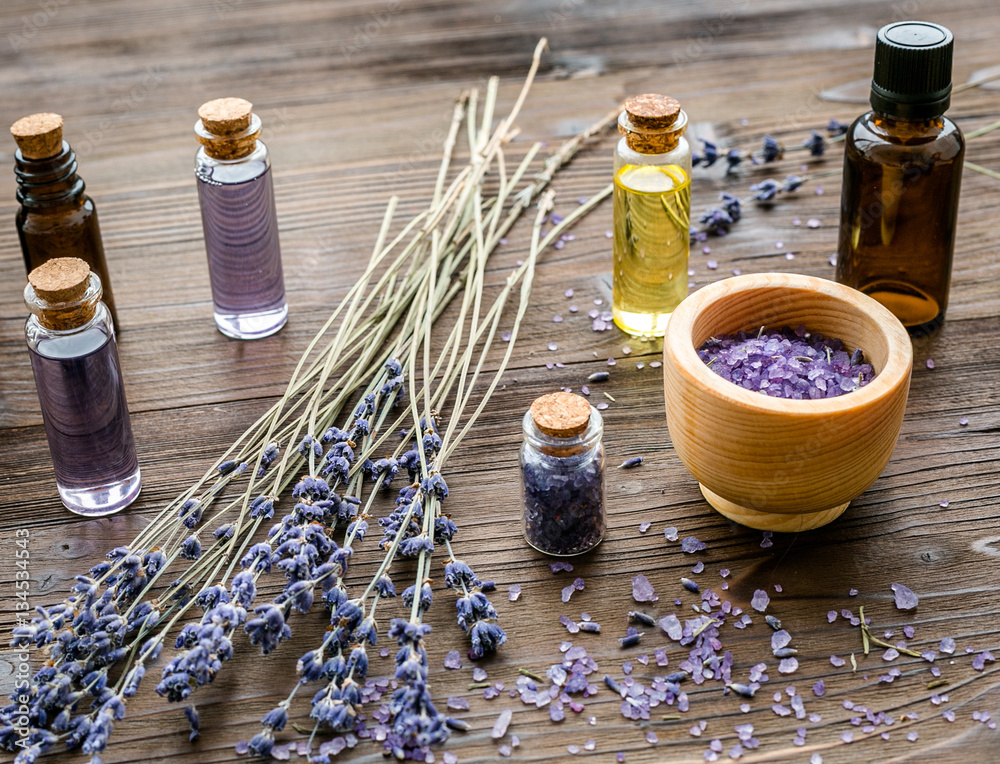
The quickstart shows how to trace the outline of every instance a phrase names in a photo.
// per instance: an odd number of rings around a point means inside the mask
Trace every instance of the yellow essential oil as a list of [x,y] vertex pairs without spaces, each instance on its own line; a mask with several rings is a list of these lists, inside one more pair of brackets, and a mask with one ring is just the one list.
[[612,313],[617,325],[630,334],[640,336],[663,336],[670,314],[687,295],[687,270],[689,254],[690,177],[683,167],[676,165],[645,165],[625,164],[616,172],[614,193],[613,284]]

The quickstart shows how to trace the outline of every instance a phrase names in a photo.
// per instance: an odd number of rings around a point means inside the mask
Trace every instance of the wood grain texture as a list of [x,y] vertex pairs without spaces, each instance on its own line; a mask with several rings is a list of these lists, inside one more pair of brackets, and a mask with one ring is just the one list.
[[[23,338],[23,266],[12,224],[0,239],[0,629],[7,635],[14,620],[15,532],[30,531],[32,603],[52,604],[103,551],[130,539],[157,509],[187,486],[278,397],[302,349],[360,272],[390,194],[400,195],[402,217],[428,201],[454,97],[501,74],[500,109],[511,106],[538,36],[549,36],[550,49],[521,117],[513,156],[538,139],[555,143],[585,127],[630,94],[661,91],[678,98],[693,121],[690,135],[750,150],[771,133],[791,148],[832,118],[849,121],[865,104],[823,101],[819,93],[870,78],[874,32],[884,23],[913,14],[949,26],[956,36],[955,81],[996,63],[1000,20],[991,1],[617,0],[5,0],[0,6],[0,123],[41,111],[60,112],[100,215],[122,326],[120,350],[145,485],[138,503],[117,517],[83,522],[58,504]],[[645,573],[661,597],[647,612],[681,614],[697,601],[677,581],[689,575],[744,608],[762,587],[799,651],[800,669],[787,677],[777,673],[764,623],[722,633],[740,676],[763,660],[772,679],[744,712],[712,682],[688,688],[692,706],[681,721],[627,722],[618,711],[620,700],[604,689],[561,723],[505,694],[490,702],[468,688],[472,670],[444,671],[444,653],[463,644],[446,590],[435,591],[430,662],[434,696],[468,698],[470,733],[453,735],[447,746],[463,763],[500,759],[488,732],[503,707],[513,708],[514,761],[572,760],[566,747],[594,740],[598,760],[700,762],[713,737],[732,748],[737,724],[751,722],[762,745],[741,760],[834,763],[1000,761],[1000,734],[971,718],[975,710],[1000,718],[998,664],[977,673],[964,649],[1000,649],[997,571],[1000,563],[1000,236],[994,218],[1000,190],[995,180],[966,172],[948,318],[939,334],[915,343],[911,391],[897,449],[882,476],[837,521],[817,532],[778,535],[763,549],[760,533],[729,523],[710,508],[669,444],[659,370],[660,345],[589,330],[592,300],[610,300],[610,204],[583,219],[564,249],[547,251],[538,265],[532,304],[504,387],[452,461],[450,509],[460,528],[456,551],[499,586],[495,600],[510,641],[486,666],[491,678],[513,688],[520,668],[544,674],[568,636],[557,617],[586,611],[605,628],[600,635],[575,635],[605,672],[621,680],[626,658],[640,682],[658,673],[636,659],[666,646],[672,668],[686,655],[653,628],[636,648],[621,650],[633,574]],[[232,94],[254,102],[272,155],[291,319],[280,335],[249,344],[228,340],[214,330],[192,166],[196,110],[203,101]],[[520,417],[534,398],[563,386],[576,390],[612,356],[611,381],[591,386],[591,400],[614,397],[604,415],[609,465],[643,454],[642,467],[608,472],[609,532],[603,544],[558,576],[521,540],[517,464]],[[294,618],[295,640],[264,659],[243,642],[216,682],[196,695],[204,732],[190,744],[181,707],[169,707],[152,692],[155,666],[104,756],[106,762],[227,762],[292,683],[296,658],[324,632],[319,612]],[[746,197],[749,182],[801,172],[834,171],[766,209],[750,206],[730,235],[692,253],[695,288],[731,274],[788,271],[832,278],[839,196],[840,149],[833,145],[822,160],[791,152],[784,161],[724,178],[721,166],[695,172],[693,212],[715,205],[722,189]],[[863,657],[858,629],[825,613],[863,606],[877,633],[914,625],[910,646],[921,652],[951,635],[960,650],[935,662],[949,686],[928,691],[929,663],[904,656],[889,665],[876,653]],[[608,182],[613,137],[580,155],[555,183],[556,211],[567,211]],[[968,131],[1000,119],[996,90],[983,87],[956,94],[950,114]],[[852,723],[846,700],[901,718],[908,711],[920,717],[866,736]],[[525,250],[529,230],[519,226],[489,268],[492,295]],[[819,722],[774,715],[771,694],[794,684]],[[997,132],[969,142],[968,159],[1000,170],[1000,141]],[[670,525],[707,543],[706,551],[688,556],[662,535]],[[374,542],[356,553],[349,583],[362,583],[376,568]],[[898,580],[922,596],[917,612],[895,610],[889,586]],[[0,219],[14,220],[14,180],[10,172],[0,176]],[[381,762],[380,750],[364,741],[339,761]],[[578,574],[587,586],[564,605],[559,591]],[[858,656],[858,672],[830,665],[831,653]],[[0,679],[11,684],[14,656],[0,650]],[[13,166],[13,142],[0,140],[0,164]],[[904,674],[889,685],[877,681],[892,665]],[[370,674],[389,674],[391,661],[375,658]],[[308,704],[294,705],[294,721],[306,723]],[[504,596],[514,582],[524,587],[517,603]],[[810,688],[822,677],[828,692],[815,699]],[[802,724],[808,728],[804,747],[791,742]],[[698,719],[708,722],[700,738],[688,733]],[[732,570],[724,593],[719,568]]]

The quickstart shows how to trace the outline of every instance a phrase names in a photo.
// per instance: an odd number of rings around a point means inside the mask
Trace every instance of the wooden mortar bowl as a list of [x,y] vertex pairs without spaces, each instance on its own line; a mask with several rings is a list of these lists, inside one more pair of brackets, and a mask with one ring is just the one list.
[[[755,529],[786,532],[814,529],[833,521],[876,480],[888,463],[898,437],[906,403],[912,363],[912,347],[906,330],[887,308],[854,289],[819,278],[793,274],[776,273],[733,277],[706,286],[685,299],[671,315],[664,339],[664,380],[667,423],[675,451],[698,482],[707,501],[725,517]],[[832,399],[786,400],[749,391],[715,374],[699,359],[696,350],[711,335],[799,326],[843,341],[849,352],[859,346],[878,376],[866,386]]]

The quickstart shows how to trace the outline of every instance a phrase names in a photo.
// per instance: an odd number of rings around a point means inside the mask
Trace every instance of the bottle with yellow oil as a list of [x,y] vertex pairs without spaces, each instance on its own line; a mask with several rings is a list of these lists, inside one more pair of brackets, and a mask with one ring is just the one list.
[[691,148],[683,136],[687,126],[687,116],[675,99],[655,94],[644,94],[628,99],[617,124],[622,137],[616,148],[614,169],[613,244],[613,316],[616,324],[629,334],[640,337],[663,336],[670,314],[687,295],[689,244]]

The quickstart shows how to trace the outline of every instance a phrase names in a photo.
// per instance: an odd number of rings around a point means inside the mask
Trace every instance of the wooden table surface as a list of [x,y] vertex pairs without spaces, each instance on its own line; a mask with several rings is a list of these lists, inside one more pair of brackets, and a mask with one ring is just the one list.
[[[865,109],[875,32],[884,23],[913,16],[943,23],[955,32],[955,82],[997,65],[1000,17],[992,0],[809,1],[801,0],[349,0],[5,0],[0,8],[0,123],[39,111],[59,111],[100,216],[122,324],[119,346],[145,487],[137,503],[111,519],[83,520],[62,509],[57,496],[22,331],[24,272],[14,227],[14,173],[0,179],[0,366],[0,630],[9,635],[14,619],[15,534],[30,534],[31,603],[60,602],[75,576],[135,534],[157,509],[186,489],[280,394],[304,346],[361,271],[391,193],[412,213],[429,198],[454,97],[499,74],[501,109],[511,106],[539,36],[551,43],[519,121],[518,144],[547,139],[550,147],[598,119],[631,94],[660,90],[680,99],[698,136],[752,150],[770,133],[792,147],[833,118],[848,121]],[[1000,647],[1000,330],[999,181],[966,170],[948,318],[938,335],[918,341],[906,417],[893,459],[879,480],[834,523],[818,531],[773,537],[731,524],[711,509],[669,445],[656,343],[632,341],[616,330],[593,332],[586,314],[595,299],[610,299],[610,203],[598,207],[575,228],[576,240],[541,257],[525,327],[505,383],[452,463],[450,509],[460,528],[455,550],[498,586],[494,598],[510,640],[483,668],[507,689],[492,701],[469,689],[473,666],[444,670],[444,653],[466,644],[443,588],[429,614],[431,686],[435,698],[466,697],[471,732],[453,734],[445,748],[464,762],[498,760],[498,745],[520,738],[511,760],[536,761],[584,757],[600,760],[699,762],[717,737],[727,753],[737,741],[736,724],[751,723],[761,744],[742,761],[907,762],[1000,762],[1000,733],[981,719],[1000,716],[999,664],[973,669],[974,654]],[[215,331],[192,166],[196,108],[226,94],[253,100],[271,147],[291,319],[278,336],[244,344]],[[604,544],[559,575],[521,539],[517,463],[521,415],[536,396],[564,386],[576,389],[611,356],[618,360],[604,389],[615,398],[604,413],[609,464],[642,454],[641,468],[608,471],[609,530]],[[798,151],[778,163],[723,177],[720,165],[695,172],[692,207],[697,215],[727,190],[744,199],[745,217],[728,235],[691,254],[694,287],[741,272],[790,271],[832,278],[838,212],[840,148],[835,144],[821,160]],[[688,686],[690,711],[654,708],[650,722],[627,722],[600,677],[623,678],[626,659],[639,683],[663,673],[651,656],[663,647],[673,668],[687,656],[654,627],[635,648],[621,649],[634,574],[645,573],[661,597],[646,612],[683,614],[695,600],[677,582],[687,574],[742,608],[763,588],[799,651],[799,670],[781,676],[761,617],[743,632],[726,625],[722,637],[740,677],[763,660],[771,677],[745,711],[714,682]],[[214,762],[237,760],[234,745],[256,733],[259,718],[293,686],[295,661],[323,632],[326,616],[319,609],[294,619],[295,638],[264,659],[237,634],[237,654],[212,685],[195,693],[204,731],[190,744],[181,706],[168,705],[152,691],[162,657],[116,730],[103,761]],[[600,667],[591,678],[601,690],[561,723],[509,694],[522,668],[543,675],[567,639],[585,647]],[[879,649],[864,657],[859,629],[826,613],[863,606],[876,634],[914,627],[910,647],[922,652],[953,636],[959,649],[935,662],[948,685],[930,689],[932,663],[904,656],[886,664]],[[557,211],[565,212],[609,181],[614,137],[607,135],[582,153],[554,184]],[[950,114],[967,132],[1000,118],[996,83],[956,93]],[[749,183],[797,172],[804,161],[810,173],[833,171],[767,209],[749,202]],[[489,267],[495,285],[526,252],[527,219]],[[772,695],[794,685],[816,721],[775,714]],[[1000,170],[1000,132],[970,141],[967,159]],[[373,540],[359,546],[348,583],[366,582],[380,557]],[[568,635],[558,618],[585,611],[604,626],[601,634]],[[893,717],[896,723],[864,733],[850,702]],[[687,555],[663,537],[668,525],[705,542],[705,551]],[[921,596],[917,611],[896,610],[889,584],[904,583]],[[338,760],[379,761],[381,748],[363,739]],[[491,741],[490,728],[505,707],[514,711],[508,736]],[[5,647],[0,676],[12,686],[15,656]],[[587,584],[566,604],[559,593],[577,575]],[[13,142],[0,139],[0,164],[13,166]],[[391,674],[391,660],[374,657],[370,675]],[[308,725],[308,702],[293,705],[293,721]],[[894,665],[903,673],[890,685],[878,679]],[[289,725],[278,742],[305,739]],[[524,589],[518,602],[506,598],[513,583]],[[827,694],[816,698],[811,687],[822,677]],[[721,567],[732,571],[722,592]]]

